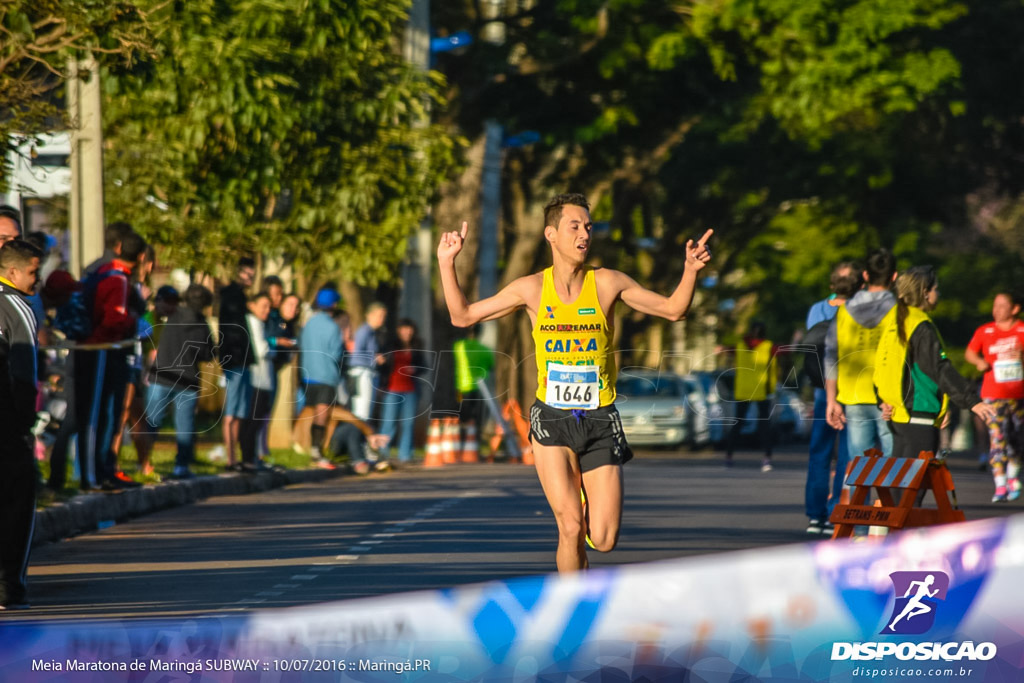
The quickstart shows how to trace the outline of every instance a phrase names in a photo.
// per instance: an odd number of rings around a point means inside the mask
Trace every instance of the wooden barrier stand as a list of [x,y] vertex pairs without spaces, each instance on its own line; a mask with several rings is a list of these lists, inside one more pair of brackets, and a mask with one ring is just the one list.
[[[833,539],[851,537],[856,525],[882,526],[892,529],[918,527],[965,521],[964,512],[957,507],[952,477],[943,458],[936,458],[933,452],[922,452],[917,459],[885,457],[875,448],[852,460],[847,470],[846,485],[855,487],[849,504],[839,503],[833,510],[829,520],[835,525]],[[937,508],[917,507],[928,489],[933,492]],[[865,504],[872,487],[876,492],[878,501],[876,505]],[[895,501],[894,494],[900,496],[899,502]]]

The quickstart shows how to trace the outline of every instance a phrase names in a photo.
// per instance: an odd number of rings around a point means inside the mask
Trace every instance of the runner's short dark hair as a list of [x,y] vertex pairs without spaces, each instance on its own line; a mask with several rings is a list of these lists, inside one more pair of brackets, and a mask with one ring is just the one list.
[[544,208],[544,216],[545,226],[552,226],[557,228],[562,216],[563,207],[568,205],[581,207],[589,212],[590,208],[589,203],[584,195],[579,193],[565,193],[559,194],[552,198]]

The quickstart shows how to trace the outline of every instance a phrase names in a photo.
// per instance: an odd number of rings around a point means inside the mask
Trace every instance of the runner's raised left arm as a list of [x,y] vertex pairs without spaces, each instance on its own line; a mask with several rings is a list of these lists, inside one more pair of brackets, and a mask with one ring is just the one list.
[[709,228],[695,245],[692,240],[688,240],[685,247],[686,259],[684,272],[680,282],[673,293],[667,297],[642,287],[628,275],[615,271],[616,286],[620,299],[632,308],[645,314],[654,315],[673,321],[681,320],[688,313],[695,290],[697,273],[710,262],[711,252],[706,243],[714,232]]

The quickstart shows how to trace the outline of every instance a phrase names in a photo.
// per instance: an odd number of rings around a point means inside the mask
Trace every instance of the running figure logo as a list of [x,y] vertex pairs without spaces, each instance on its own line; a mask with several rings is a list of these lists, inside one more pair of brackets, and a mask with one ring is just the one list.
[[932,627],[939,601],[945,600],[949,579],[945,573],[937,571],[902,571],[889,574],[894,586],[896,598],[892,613],[881,633],[911,635],[924,633]]

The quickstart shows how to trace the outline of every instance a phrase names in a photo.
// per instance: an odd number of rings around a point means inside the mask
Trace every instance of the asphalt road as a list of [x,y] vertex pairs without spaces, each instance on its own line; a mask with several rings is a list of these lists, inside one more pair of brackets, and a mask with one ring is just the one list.
[[[203,614],[227,614],[258,608],[287,607],[550,572],[554,570],[555,526],[532,467],[480,464],[424,470],[416,467],[366,478],[348,477],[245,496],[213,498],[195,505],[169,510],[34,550],[29,575],[32,610],[17,613],[17,619],[81,619],[111,617],[178,617]],[[626,469],[626,503],[619,547],[610,554],[590,553],[592,567],[726,552],[814,540],[804,532],[803,496],[806,457],[800,445],[777,454],[775,471],[762,473],[757,455],[738,453],[735,468],[722,468],[720,456],[709,451],[694,453],[642,452]],[[1024,511],[1024,500],[1008,504],[991,504],[991,478],[966,456],[950,461],[960,503],[970,520]]]

